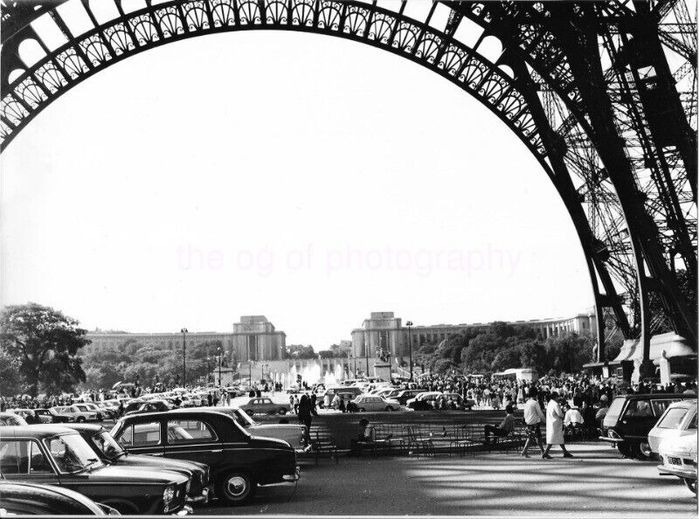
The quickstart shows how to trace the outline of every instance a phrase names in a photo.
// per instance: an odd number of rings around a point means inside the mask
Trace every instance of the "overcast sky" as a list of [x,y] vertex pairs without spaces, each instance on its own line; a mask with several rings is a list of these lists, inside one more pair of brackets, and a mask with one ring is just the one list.
[[448,81],[406,60],[370,47],[326,36],[263,31],[214,35],[178,42],[134,56],[90,78],[49,106],[21,133],[2,155],[2,281],[2,305],[32,301],[52,306],[80,320],[83,327],[145,332],[208,331],[230,331],[241,315],[264,314],[287,335],[287,343],[311,344],[320,350],[349,336],[372,311],[389,311],[416,324],[463,323],[569,316],[592,306],[592,293],[582,252],[571,222],[551,183],[522,143],[487,109]]

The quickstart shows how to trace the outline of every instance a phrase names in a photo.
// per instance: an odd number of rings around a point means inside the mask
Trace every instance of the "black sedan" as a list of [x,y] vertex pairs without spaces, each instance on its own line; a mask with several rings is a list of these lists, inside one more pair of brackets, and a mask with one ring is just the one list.
[[0,503],[0,517],[7,515],[40,515],[44,516],[55,515],[120,515],[118,511],[105,505],[97,503],[77,492],[68,489],[55,486],[0,481],[0,495],[2,499]]
[[58,425],[32,425],[0,428],[0,478],[8,481],[58,485],[81,493],[93,500],[117,509],[120,513],[135,514],[155,514],[189,512],[189,508],[185,503],[188,478],[178,473],[163,470],[150,472],[122,467],[104,465],[77,431]]
[[258,485],[263,485],[297,481],[299,473],[294,449],[286,441],[251,436],[230,416],[220,412],[196,409],[181,409],[167,412],[132,415],[121,419],[111,431],[112,435],[129,453],[157,455],[175,459],[199,461],[207,464],[210,468],[217,496],[231,504],[240,504],[252,498]]
[[155,471],[162,469],[181,473],[192,480],[187,496],[187,501],[193,503],[204,503],[208,501],[210,479],[208,466],[194,461],[186,461],[171,459],[164,459],[153,456],[131,455],[100,425],[90,424],[71,424],[66,427],[77,430],[103,462],[116,465],[139,469]]

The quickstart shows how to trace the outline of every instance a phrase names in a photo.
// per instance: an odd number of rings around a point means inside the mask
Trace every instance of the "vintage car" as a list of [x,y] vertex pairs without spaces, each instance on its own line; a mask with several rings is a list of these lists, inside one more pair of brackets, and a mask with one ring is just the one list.
[[695,434],[697,427],[697,401],[693,399],[673,403],[669,406],[649,433],[648,438],[649,452],[645,453],[649,456],[659,453],[659,447],[662,441],[666,439],[673,438]]
[[0,426],[14,426],[27,425],[26,420],[22,416],[12,413],[4,412],[0,412]]
[[101,425],[91,424],[72,424],[67,426],[79,432],[86,441],[103,462],[115,465],[148,470],[158,470],[163,469],[181,473],[192,480],[187,495],[187,502],[196,503],[204,503],[208,501],[210,483],[209,466],[193,461],[184,461],[172,459],[165,459],[154,456],[129,455],[122,447]]
[[207,464],[210,469],[216,495],[231,504],[240,504],[248,501],[254,496],[257,486],[296,481],[299,475],[295,451],[287,442],[275,439],[252,436],[236,423],[234,418],[221,412],[198,409],[182,409],[164,412],[140,414],[124,417],[117,422],[110,433],[129,453],[155,455],[174,459],[199,461]]
[[56,406],[52,408],[57,414],[68,419],[68,422],[76,422],[80,423],[88,421],[98,421],[102,418],[98,419],[98,415],[95,411],[90,411],[84,406],[81,410],[78,406],[83,404],[76,404],[78,405],[62,406]]
[[251,398],[248,402],[240,407],[249,415],[252,416],[256,414],[278,414],[283,415],[289,412],[290,409],[288,404],[275,404],[270,398],[264,397],[259,397],[255,398]]
[[678,476],[692,492],[697,493],[697,430],[696,427],[692,430],[692,434],[675,438],[669,438],[662,441],[658,449],[663,463],[657,467],[661,474],[672,474]]
[[253,436],[262,437],[274,438],[286,441],[299,453],[305,451],[307,446],[305,440],[305,426],[298,424],[276,424],[268,423],[262,424],[257,422],[241,409],[229,407],[209,407],[204,409],[214,411],[222,412],[234,418],[238,424]]
[[0,428],[0,478],[8,481],[58,485],[79,492],[97,502],[113,507],[121,513],[132,514],[144,514],[183,513],[191,510],[186,504],[186,493],[189,479],[179,473],[163,470],[149,472],[103,464],[78,432],[61,425],[31,425],[27,426]]
[[54,486],[0,481],[0,495],[2,499],[0,503],[0,517],[12,515],[40,515],[44,516],[55,515],[120,515],[118,511],[105,505],[95,502],[79,493],[66,488]]
[[602,423],[600,440],[615,445],[623,456],[647,459],[652,451],[648,441],[648,434],[661,416],[672,403],[685,400],[698,398],[693,394],[676,394],[655,393],[651,394],[632,394],[616,397],[612,402]]
[[353,400],[351,401],[356,407],[359,412],[372,411],[395,411],[399,409],[400,405],[397,400],[391,399],[385,399],[376,395],[367,395],[363,394],[358,396]]
[[59,414],[53,409],[43,408],[34,409],[35,414],[39,419],[41,423],[66,423],[69,421],[68,418]]
[[126,411],[124,415],[138,414],[142,413],[155,412],[166,411],[172,408],[168,403],[162,400],[150,400],[152,401],[143,402],[137,407],[133,409]]
[[438,401],[443,398],[445,403],[444,409],[449,409],[470,410],[475,404],[473,400],[469,399],[464,399],[459,393],[437,392],[423,392],[418,394],[415,398],[408,400],[406,405],[411,409],[416,410],[426,410],[439,409]]
[[424,390],[420,389],[406,389],[399,392],[394,398],[402,405],[407,405],[408,400],[409,400],[424,392]]

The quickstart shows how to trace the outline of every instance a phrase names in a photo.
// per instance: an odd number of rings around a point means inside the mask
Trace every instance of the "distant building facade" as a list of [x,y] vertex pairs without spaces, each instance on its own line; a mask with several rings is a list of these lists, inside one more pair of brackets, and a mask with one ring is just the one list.
[[[409,328],[402,323],[402,319],[395,316],[393,312],[371,312],[369,319],[364,320],[361,328],[352,330],[352,356],[356,358],[374,358],[386,355],[396,359],[407,359],[412,344],[413,353],[424,344],[435,344],[466,331],[485,332],[492,325],[481,323],[466,323],[454,325],[442,324],[427,326],[413,326]],[[531,327],[542,339],[572,333],[596,335],[595,312],[591,311],[566,318],[508,322],[508,324]]]
[[83,353],[123,350],[125,345],[129,343],[146,347],[154,347],[173,351],[182,349],[185,340],[187,349],[200,347],[204,344],[219,341],[231,359],[235,359],[239,362],[279,360],[283,358],[286,342],[285,332],[276,330],[273,324],[264,316],[242,316],[239,323],[233,324],[233,333],[209,332],[189,332],[184,335],[180,333],[147,333],[105,332],[97,331],[88,333],[87,337],[92,343],[84,348]]
[[263,316],[242,316],[240,322],[233,325],[232,341],[237,358],[242,361],[282,360],[286,343],[286,336],[284,332],[275,330],[274,325]]

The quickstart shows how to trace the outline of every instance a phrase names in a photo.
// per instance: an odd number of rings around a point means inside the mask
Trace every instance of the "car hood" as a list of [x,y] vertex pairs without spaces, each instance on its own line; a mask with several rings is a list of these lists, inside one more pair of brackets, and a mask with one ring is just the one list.
[[262,437],[274,439],[280,439],[285,441],[292,445],[292,447],[300,447],[301,436],[304,431],[304,426],[292,424],[256,424],[258,425],[246,427],[246,430],[255,437]]
[[169,484],[173,483],[179,485],[187,482],[189,478],[181,473],[166,470],[148,471],[139,470],[128,466],[112,465],[108,465],[95,469],[89,473],[90,480],[108,481],[112,481],[120,483],[139,484]]
[[114,464],[118,466],[126,466],[134,468],[144,467],[151,470],[155,467],[167,470],[173,470],[180,473],[191,474],[198,472],[202,474],[206,473],[208,466],[198,462],[155,457],[153,456],[128,454],[127,456],[123,456],[115,460]]
[[250,436],[250,447],[263,448],[269,448],[285,450],[293,450],[288,441],[273,438],[256,436]]
[[696,460],[697,460],[697,434],[695,430],[694,434],[690,434],[682,437],[668,438],[662,441],[659,446],[659,450],[660,454],[668,456],[674,456]]

